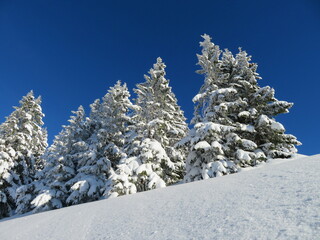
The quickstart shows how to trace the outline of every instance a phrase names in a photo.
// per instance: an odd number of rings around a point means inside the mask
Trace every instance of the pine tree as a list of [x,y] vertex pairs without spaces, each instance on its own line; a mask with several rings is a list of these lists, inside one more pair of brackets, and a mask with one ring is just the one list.
[[16,191],[20,186],[29,184],[33,182],[37,170],[41,168],[42,165],[41,158],[47,146],[47,135],[46,130],[42,127],[43,123],[42,119],[44,115],[41,108],[41,97],[35,98],[33,93],[31,90],[20,102],[20,106],[15,108],[15,110],[0,127],[1,136],[0,173],[0,183],[1,203],[7,206],[2,209],[6,209],[2,214],[3,217],[12,214],[9,212],[15,210],[17,198]]
[[131,124],[131,119],[128,114],[134,107],[129,98],[130,94],[125,83],[123,86],[119,80],[114,86],[109,89],[107,94],[103,98],[101,103],[97,99],[91,106],[91,112],[89,124],[91,131],[91,135],[87,142],[88,148],[83,158],[79,159],[78,165],[77,176],[68,184],[72,184],[71,189],[72,192],[67,200],[69,203],[74,204],[100,199],[103,195],[107,195],[112,189],[107,181],[122,158],[127,157],[123,150],[125,134]]
[[108,158],[111,162],[113,168],[117,166],[122,158],[126,157],[126,153],[124,153],[123,149],[125,141],[125,136],[133,122],[130,115],[136,107],[132,103],[130,100],[130,94],[126,84],[121,85],[121,81],[118,81],[115,86],[110,89],[103,99],[102,105],[103,107],[103,112],[105,113],[104,126],[106,130],[107,144],[104,149]]
[[[165,70],[166,66],[160,57],[157,58],[157,62],[149,72],[150,76],[145,75],[145,82],[137,85],[137,89],[135,91],[138,97],[135,104],[140,107],[137,112],[136,116],[136,120],[140,122],[143,136],[158,141],[164,149],[170,160],[174,162],[180,177],[182,176],[180,171],[184,168],[185,152],[181,149],[176,149],[175,144],[187,135],[188,129],[184,115],[184,114],[177,102],[177,100],[169,85],[169,81],[165,77],[166,73]],[[178,180],[174,178],[165,182],[169,184]]]
[[174,145],[184,137],[185,137],[188,130],[184,114],[177,102],[177,100],[169,85],[169,81],[165,77],[166,73],[165,70],[166,66],[160,57],[157,58],[157,62],[149,72],[150,76],[145,75],[146,82],[137,85],[137,89],[134,89],[138,96],[136,104],[141,107],[138,115],[141,121],[146,123],[145,127],[147,132],[147,137],[157,140],[164,148],[170,159],[176,163],[183,165],[184,158],[183,154],[173,147]]
[[268,157],[289,157],[296,152],[295,145],[300,144],[294,136],[286,134],[283,126],[273,118],[278,114],[287,112],[293,104],[283,101],[278,101],[274,96],[274,90],[268,86],[263,88],[259,87],[257,80],[261,79],[256,71],[257,65],[250,62],[251,58],[242,50],[234,57],[229,50],[221,51],[219,47],[211,42],[211,38],[207,35],[203,35],[204,41],[200,43],[202,47],[202,55],[197,55],[201,69],[197,72],[205,75],[205,81],[199,92],[192,101],[196,102],[194,117],[192,121],[194,128],[182,143],[190,147],[190,152],[187,161],[187,169],[185,181],[192,181],[236,172],[238,167],[254,166]]
[[20,189],[21,192],[26,191],[31,195],[31,201],[21,202],[18,206],[18,213],[22,213],[30,211],[37,212],[59,208],[67,206],[66,199],[68,198],[70,189],[68,187],[67,182],[76,175],[76,171],[78,159],[83,156],[79,155],[87,148],[85,141],[88,136],[84,109],[81,105],[77,111],[71,112],[74,114],[69,121],[69,125],[63,126],[63,130],[55,138],[53,143],[43,156],[45,164],[44,169],[38,173],[38,180],[36,181],[30,186],[24,187],[27,189]]
[[159,57],[157,62],[149,72],[150,76],[145,75],[145,82],[137,85],[135,91],[137,95],[136,103],[137,107],[133,116],[135,123],[134,127],[127,136],[126,151],[129,157],[122,160],[114,176],[117,192],[113,195],[120,195],[148,190],[161,187],[172,184],[181,179],[183,174],[185,154],[184,149],[175,148],[175,144],[185,136],[188,130],[183,113],[177,103],[177,100],[166,78],[165,65]]
[[13,207],[14,209],[15,190],[19,185],[16,183],[19,178],[13,171],[15,165],[13,159],[15,153],[12,148],[8,149],[5,145],[5,142],[1,135],[0,140],[0,219],[4,217],[10,216]]
[[[257,80],[261,79],[256,71],[257,67],[257,64],[251,62],[251,56],[247,56],[247,52],[240,50],[235,59],[236,61],[235,74],[234,81],[240,82],[241,85],[235,85],[236,90],[244,101],[247,101],[247,107],[238,113],[238,120],[242,125],[249,126],[254,126],[255,131],[244,131],[242,134],[248,139],[256,143],[259,151],[262,150],[265,155],[270,158],[289,158],[297,152],[296,145],[301,145],[294,135],[285,134],[285,129],[283,125],[276,121],[275,117],[280,114],[284,113],[288,113],[293,104],[285,101],[280,101],[275,98],[275,90],[269,86],[261,87],[258,85]],[[247,93],[246,95],[241,89],[245,89]]]

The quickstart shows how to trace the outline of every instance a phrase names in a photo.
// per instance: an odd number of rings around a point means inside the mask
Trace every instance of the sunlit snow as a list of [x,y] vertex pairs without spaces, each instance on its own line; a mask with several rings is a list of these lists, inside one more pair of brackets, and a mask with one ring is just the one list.
[[320,235],[320,186],[320,155],[309,157],[300,156],[293,160],[273,160],[254,168],[246,168],[237,174],[159,189],[127,196],[85,204],[28,216],[0,220],[0,239],[42,240],[51,239],[86,240],[111,239],[214,239],[286,239],[317,240]]

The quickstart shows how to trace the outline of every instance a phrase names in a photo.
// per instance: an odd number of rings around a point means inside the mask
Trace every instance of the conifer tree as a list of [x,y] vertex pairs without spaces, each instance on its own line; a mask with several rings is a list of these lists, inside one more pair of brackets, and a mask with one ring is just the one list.
[[113,195],[120,195],[162,187],[169,185],[181,179],[184,167],[185,152],[181,149],[176,148],[175,144],[185,136],[188,130],[183,113],[177,103],[177,100],[166,78],[165,65],[159,57],[157,62],[149,72],[149,76],[145,74],[145,82],[137,85],[135,91],[137,95],[136,103],[137,107],[133,116],[135,123],[134,127],[127,137],[126,151],[128,155],[128,158],[123,159],[114,176],[117,192]]
[[270,157],[289,157],[296,152],[295,145],[300,144],[294,136],[286,134],[283,126],[273,118],[278,114],[287,112],[293,104],[283,101],[278,101],[274,96],[274,90],[268,86],[262,88],[258,85],[259,75],[256,71],[257,65],[250,62],[251,58],[242,50],[234,57],[229,50],[221,51],[219,47],[211,42],[211,38],[207,35],[203,35],[204,41],[200,43],[202,47],[202,55],[197,55],[201,69],[197,72],[205,75],[205,81],[199,92],[192,101],[196,102],[194,117],[192,121],[194,128],[182,143],[190,146],[190,152],[187,161],[187,169],[185,181],[192,181],[236,172],[238,167],[253,166]]
[[142,128],[146,137],[157,140],[164,148],[170,159],[176,163],[183,165],[184,158],[183,154],[173,146],[185,136],[188,130],[184,114],[177,102],[177,100],[169,85],[169,81],[165,77],[166,73],[165,70],[166,66],[160,57],[157,58],[157,62],[149,72],[150,76],[145,75],[145,82],[137,85],[137,89],[134,90],[138,96],[136,103],[140,108],[138,109],[137,120],[141,121],[145,125]]
[[87,142],[88,148],[83,158],[79,159],[78,163],[77,176],[68,184],[72,184],[71,189],[71,193],[67,200],[70,204],[75,204],[99,199],[104,195],[108,195],[108,192],[111,191],[110,186],[106,187],[107,181],[111,175],[121,159],[127,157],[123,150],[125,134],[131,124],[131,119],[128,114],[134,107],[129,98],[130,94],[125,83],[123,86],[119,80],[114,86],[109,89],[107,94],[103,98],[101,103],[97,99],[91,106],[91,112],[90,119],[88,124],[92,132],[90,137]]
[[16,191],[20,186],[30,184],[34,180],[36,172],[42,166],[41,157],[47,146],[47,135],[46,130],[42,127],[43,123],[42,119],[44,115],[41,108],[41,97],[35,98],[33,93],[31,90],[20,102],[20,106],[15,108],[15,110],[0,127],[1,154],[0,155],[0,186],[1,204],[7,205],[3,207],[2,216],[9,216],[11,211],[15,211],[17,198]]
[[76,171],[78,159],[82,157],[81,154],[87,147],[85,141],[88,136],[84,109],[81,105],[77,111],[71,112],[74,114],[69,121],[69,125],[63,126],[63,130],[55,138],[53,143],[43,156],[45,163],[44,169],[38,173],[38,180],[31,185],[25,187],[25,189],[18,189],[25,195],[30,195],[31,201],[21,201],[17,209],[18,214],[30,211],[37,212],[59,208],[67,206],[66,199],[68,198],[70,189],[68,187],[66,183],[76,175]]
[[[238,80],[241,85],[235,85],[235,87],[242,99],[247,102],[247,106],[238,113],[238,120],[242,125],[249,126],[254,126],[255,131],[245,131],[241,133],[243,135],[248,139],[255,142],[259,151],[262,150],[265,155],[270,158],[289,158],[298,151],[295,146],[302,145],[293,135],[284,133],[286,130],[282,124],[276,121],[275,117],[280,114],[284,113],[288,113],[293,104],[285,101],[280,101],[275,98],[275,90],[269,86],[261,87],[258,85],[257,80],[261,79],[256,71],[257,67],[257,64],[251,62],[251,56],[248,56],[246,52],[240,49],[239,53],[235,56],[236,66],[234,72],[233,82]],[[242,89],[245,89],[247,93],[246,95]]]
[[133,122],[131,115],[132,111],[137,107],[130,101],[130,94],[126,84],[124,82],[123,86],[119,80],[115,85],[115,86],[109,89],[108,94],[105,95],[102,103],[103,111],[105,115],[103,127],[106,129],[106,134],[107,144],[104,150],[108,158],[111,162],[113,168],[117,166],[122,158],[126,157],[126,154],[123,150],[124,145],[125,141],[125,136]]
[[12,148],[8,149],[5,145],[5,142],[1,135],[0,140],[0,219],[4,217],[10,216],[11,212],[14,208],[15,189],[19,186],[16,182],[18,181],[18,177],[13,170],[15,163],[14,165],[13,157],[16,155]]

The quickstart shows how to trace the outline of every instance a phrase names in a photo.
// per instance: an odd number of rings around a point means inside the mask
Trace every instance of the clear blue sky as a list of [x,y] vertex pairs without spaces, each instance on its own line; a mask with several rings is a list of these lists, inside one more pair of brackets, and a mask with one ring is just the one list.
[[193,104],[191,100],[198,91],[203,82],[203,77],[196,74],[196,53],[200,52],[199,42],[203,33],[210,34],[215,43],[234,52],[240,46],[253,56],[253,61],[259,64],[258,71],[263,78],[260,82],[261,86],[269,85],[276,89],[276,98],[296,103],[289,114],[284,114],[277,118],[286,128],[288,133],[294,134],[304,145],[298,148],[300,153],[312,155],[320,152],[320,81],[319,77],[320,31],[320,2],[316,0],[272,0],[260,1],[236,0],[180,1],[176,0],[148,1],[133,1],[29,0],[0,0],[0,123],[12,112],[12,108],[31,89],[43,98],[44,121],[49,133],[50,142],[69,118],[71,110],[76,110],[81,103],[87,110],[90,103],[104,95],[109,87],[119,80],[126,81],[131,91],[136,84],[144,81],[143,76],[151,68],[157,57],[161,56],[167,65],[167,76],[187,118],[191,119],[193,112]]

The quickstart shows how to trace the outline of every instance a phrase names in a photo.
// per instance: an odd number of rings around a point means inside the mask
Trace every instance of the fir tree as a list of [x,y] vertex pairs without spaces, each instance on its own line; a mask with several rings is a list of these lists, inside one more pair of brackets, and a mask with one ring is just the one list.
[[10,216],[12,210],[14,210],[15,189],[19,186],[16,182],[18,182],[19,177],[14,173],[13,169],[15,165],[13,160],[15,153],[12,148],[8,149],[5,145],[5,141],[0,136],[0,219],[4,217]]
[[30,211],[37,212],[59,208],[67,206],[66,200],[70,193],[70,189],[66,183],[76,175],[76,171],[78,159],[82,157],[80,154],[87,148],[85,141],[88,136],[84,110],[82,106],[80,106],[77,111],[71,112],[74,114],[69,121],[69,125],[63,127],[64,129],[55,138],[53,143],[43,156],[45,163],[44,169],[38,174],[38,180],[31,185],[25,187],[25,189],[18,189],[23,193],[27,191],[31,196],[31,201],[21,202],[18,206],[18,213],[22,213]]
[[149,72],[150,75],[145,75],[145,82],[137,85],[135,91],[137,95],[136,103],[137,107],[133,117],[135,124],[132,130],[127,136],[126,151],[129,157],[122,160],[117,171],[113,176],[117,191],[114,195],[120,195],[162,187],[176,182],[181,179],[184,167],[185,154],[184,149],[175,148],[175,144],[185,136],[188,130],[183,113],[177,103],[177,100],[166,78],[165,65],[159,57],[157,62]]
[[125,136],[133,122],[130,115],[136,107],[132,103],[130,100],[130,94],[126,84],[121,85],[119,80],[115,85],[115,86],[110,89],[103,99],[102,105],[105,115],[103,127],[107,130],[105,135],[107,140],[106,142],[107,144],[104,149],[105,153],[107,157],[111,162],[113,169],[118,165],[120,160],[126,156],[123,150],[124,145],[125,141]]
[[109,89],[107,94],[103,98],[101,103],[97,99],[91,106],[91,112],[90,119],[88,124],[92,132],[90,137],[87,142],[88,149],[78,163],[77,176],[68,184],[72,184],[71,189],[71,194],[67,200],[70,203],[75,204],[100,199],[103,195],[107,195],[112,189],[107,181],[122,158],[127,157],[123,150],[125,136],[131,123],[131,119],[128,114],[134,107],[129,98],[130,94],[125,83],[123,86],[119,80],[115,85]]
[[[166,66],[160,57],[157,58],[157,62],[149,72],[150,76],[145,75],[145,82],[137,85],[137,89],[135,91],[138,97],[136,100],[136,104],[140,107],[137,112],[135,119],[140,122],[140,130],[145,138],[153,139],[159,142],[164,149],[167,155],[177,168],[177,172],[181,177],[181,171],[184,167],[185,153],[182,149],[176,149],[175,144],[187,135],[188,129],[184,115],[184,114],[177,102],[177,100],[169,85],[169,81],[165,77],[166,73],[165,70]],[[177,180],[172,175],[173,179],[164,181],[169,184]]]
[[138,96],[136,103],[140,108],[139,112],[137,115],[139,120],[145,123],[145,135],[149,138],[157,140],[165,149],[170,159],[176,163],[181,163],[183,166],[184,157],[178,150],[174,148],[174,145],[184,137],[185,137],[188,130],[184,114],[177,102],[177,100],[169,85],[169,81],[165,77],[166,73],[165,70],[166,66],[160,57],[157,58],[157,62],[149,72],[150,76],[145,75],[145,82],[137,85],[137,89],[134,89]]
[[[288,113],[293,104],[285,101],[280,101],[275,98],[275,90],[269,86],[261,87],[258,85],[257,80],[261,79],[256,71],[257,67],[257,64],[251,62],[251,56],[248,56],[246,52],[240,49],[239,53],[235,56],[236,66],[233,81],[240,83],[239,85],[234,84],[237,91],[242,99],[247,102],[247,106],[238,113],[237,119],[242,125],[249,126],[254,126],[255,131],[245,131],[241,133],[243,135],[248,139],[256,143],[259,151],[262,150],[267,157],[274,158],[288,158],[297,152],[296,145],[301,145],[294,135],[285,134],[285,129],[283,125],[276,121],[275,117],[280,114],[284,113]],[[243,89],[247,92],[246,96],[242,89]]]
[[32,183],[35,177],[36,172],[42,165],[41,158],[47,146],[47,137],[46,130],[42,127],[43,123],[42,119],[44,115],[41,108],[41,97],[35,98],[31,90],[20,102],[20,106],[15,108],[15,110],[0,127],[1,154],[0,155],[0,186],[1,204],[6,205],[2,214],[2,216],[9,216],[11,211],[15,210],[17,198],[16,191],[20,186]]
[[229,50],[221,51],[219,47],[211,42],[211,38],[207,35],[203,35],[204,41],[200,43],[202,47],[202,54],[197,56],[202,69],[197,72],[205,75],[205,81],[199,92],[192,101],[196,102],[194,117],[192,121],[195,125],[188,138],[181,143],[190,146],[190,153],[187,160],[187,170],[185,180],[190,181],[236,172],[238,167],[253,166],[270,157],[289,157],[296,152],[295,145],[300,144],[294,136],[286,134],[283,126],[273,118],[278,114],[287,112],[293,104],[283,101],[278,101],[274,96],[274,90],[268,86],[262,88],[258,85],[259,75],[256,71],[257,65],[250,62],[251,58],[244,51],[240,50],[235,58]]

